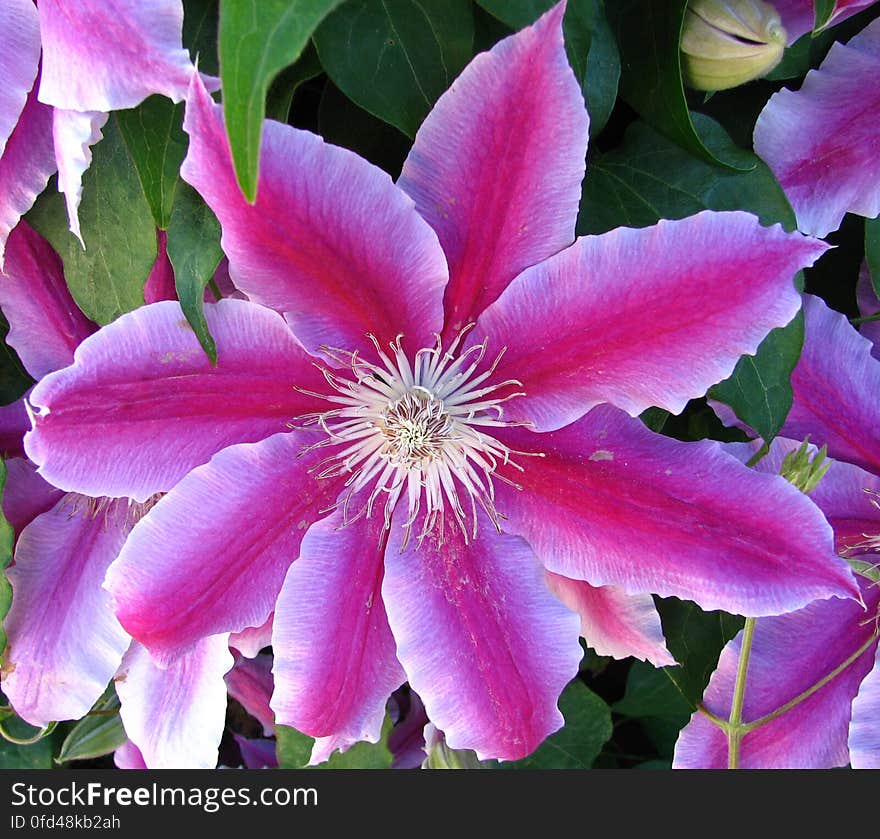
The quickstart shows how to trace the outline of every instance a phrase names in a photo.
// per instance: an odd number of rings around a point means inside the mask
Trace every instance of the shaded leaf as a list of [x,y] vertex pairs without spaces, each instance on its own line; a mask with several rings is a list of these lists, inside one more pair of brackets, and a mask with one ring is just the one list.
[[14,349],[5,342],[9,329],[9,325],[1,310],[0,312],[0,405],[8,405],[18,400],[34,382],[23,366]]
[[390,718],[386,716],[378,743],[359,742],[355,744],[344,753],[334,752],[328,760],[316,766],[306,766],[315,740],[291,727],[276,725],[276,752],[280,769],[391,769],[392,757],[387,741],[393,725]]
[[317,53],[313,45],[309,43],[298,60],[282,71],[271,84],[268,92],[266,104],[266,117],[284,123],[288,122],[293,97],[301,84],[321,74],[322,70]]
[[297,59],[314,31],[323,18],[339,4],[341,0],[223,0],[220,11],[219,34],[220,73],[222,82],[224,115],[238,181],[245,196],[252,203],[256,197],[260,141],[268,86],[278,73]]
[[589,769],[604,745],[612,736],[611,708],[602,699],[579,680],[574,680],[564,690],[559,701],[559,707],[565,719],[564,727],[550,736],[530,755],[522,760],[500,763],[498,767],[506,769]]
[[86,248],[70,233],[64,197],[50,184],[26,218],[50,243],[62,258],[66,282],[75,301],[86,316],[100,325],[107,324],[122,314],[144,304],[144,285],[157,256],[156,232],[152,215],[134,165],[124,143],[114,114],[103,128],[104,138],[94,147],[92,164],[83,177],[83,196],[79,211],[81,229]]
[[814,22],[813,31],[816,32],[824,27],[828,23],[835,8],[836,0],[814,0]]
[[183,44],[189,50],[191,58],[201,72],[214,76],[219,73],[218,48],[218,18],[219,4],[218,0],[184,0]]
[[867,263],[874,292],[877,297],[880,298],[880,219],[865,219],[865,258]]
[[52,740],[48,738],[42,739],[35,743],[27,745],[20,745],[9,742],[0,737],[0,769],[52,769]]
[[168,229],[167,252],[174,271],[176,292],[186,318],[212,362],[216,363],[217,353],[215,343],[208,329],[203,307],[204,290],[214,273],[223,255],[220,244],[221,228],[218,220],[196,191],[184,182],[180,182]]
[[74,724],[62,743],[56,762],[63,763],[75,760],[91,759],[112,753],[126,742],[127,738],[119,713],[120,704],[112,683],[104,695],[97,701],[89,714]]
[[182,129],[183,103],[176,105],[163,96],[153,95],[135,108],[116,112],[122,134],[134,165],[157,227],[166,230],[171,216],[175,189],[179,180],[179,170],[187,151],[187,138]]
[[687,0],[617,0],[606,7],[618,43],[621,56],[620,92],[622,97],[648,122],[693,155],[710,164],[742,169],[742,159],[728,159],[706,145],[694,127],[684,90],[680,59],[680,40]]
[[472,57],[474,33],[473,15],[470,0],[350,0],[328,16],[315,33],[314,40],[323,66],[334,83],[359,106],[412,137],[438,98],[448,87]]

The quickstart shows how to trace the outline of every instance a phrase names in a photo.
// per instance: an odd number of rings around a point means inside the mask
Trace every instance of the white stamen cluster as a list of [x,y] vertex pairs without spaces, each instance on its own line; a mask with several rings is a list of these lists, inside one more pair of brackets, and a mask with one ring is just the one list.
[[[411,364],[401,346],[401,335],[389,344],[390,356],[371,335],[379,363],[372,363],[349,351],[323,347],[323,353],[346,372],[319,367],[334,393],[320,394],[304,391],[340,407],[301,418],[307,424],[319,424],[328,437],[306,450],[333,445],[340,449],[313,468],[319,479],[349,475],[341,501],[345,525],[372,514],[378,500],[384,498],[384,530],[390,529],[392,514],[404,494],[409,511],[403,524],[405,545],[409,542],[412,526],[424,511],[418,542],[435,529],[440,543],[444,540],[444,517],[450,513],[467,541],[477,534],[477,504],[483,509],[496,528],[500,530],[499,515],[495,507],[494,478],[518,486],[496,472],[504,463],[522,471],[511,459],[513,452],[485,429],[524,424],[504,421],[502,404],[523,393],[513,391],[501,396],[498,391],[522,385],[514,379],[487,385],[503,354],[503,349],[487,370],[477,373],[488,347],[485,341],[456,355],[467,328],[444,350],[439,335],[434,347],[418,349]],[[361,505],[354,511],[351,503],[357,498]]]

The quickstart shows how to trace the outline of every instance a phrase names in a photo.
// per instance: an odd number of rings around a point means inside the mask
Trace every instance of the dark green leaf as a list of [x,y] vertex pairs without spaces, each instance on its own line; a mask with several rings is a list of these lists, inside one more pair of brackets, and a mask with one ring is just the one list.
[[194,62],[198,62],[197,66],[202,73],[215,76],[219,73],[218,50],[218,0],[184,0],[183,44],[187,47]]
[[771,442],[779,432],[792,405],[793,395],[790,379],[801,352],[804,338],[804,315],[800,311],[793,321],[786,326],[772,330],[760,345],[755,356],[746,355],[740,359],[731,377],[710,389],[709,396],[731,407],[739,419],[755,430],[767,443]]
[[276,726],[276,752],[279,768],[286,769],[387,769],[391,767],[392,756],[387,744],[388,736],[393,726],[389,717],[386,717],[378,743],[358,742],[344,753],[334,752],[329,760],[314,767],[307,766],[314,740],[292,728],[285,726]]
[[[12,559],[12,552],[14,541],[14,533],[12,527],[3,515],[2,506],[0,504],[0,656],[5,649],[7,639],[2,624],[11,606],[12,596],[12,589],[5,575],[5,571]],[[5,464],[0,459],[0,503],[2,499],[6,478],[6,471]]]
[[0,769],[52,769],[52,741],[49,737],[42,739],[35,743],[27,745],[18,745],[7,741],[0,736]]
[[14,349],[5,342],[10,327],[3,314],[0,310],[0,405],[7,405],[18,400],[33,383],[33,380],[24,368]]
[[203,299],[205,287],[211,279],[222,257],[220,242],[221,229],[217,219],[195,190],[182,181],[178,188],[168,230],[167,253],[174,270],[176,291],[184,313],[212,363],[216,363],[217,353],[214,341],[208,330],[203,308]]
[[738,169],[742,168],[742,159],[720,156],[705,144],[694,127],[685,95],[680,62],[680,40],[687,0],[617,0],[606,7],[616,34],[621,56],[620,92],[622,97],[647,121],[690,153],[708,163]]
[[62,744],[55,762],[63,763],[75,760],[91,759],[112,753],[126,742],[127,737],[118,712],[120,705],[112,683],[103,696],[97,701],[89,714],[74,724]]
[[814,20],[813,31],[816,32],[824,27],[828,23],[835,8],[836,0],[814,0]]
[[693,709],[701,701],[703,693],[711,675],[716,668],[721,649],[743,628],[743,618],[720,611],[704,612],[693,603],[672,598],[657,600],[668,649],[680,666],[664,668]]
[[179,178],[179,170],[187,149],[187,138],[182,129],[183,104],[175,104],[163,96],[153,95],[136,108],[117,112],[119,126],[135,167],[157,227],[166,229],[170,219],[175,191]]
[[103,130],[104,138],[94,147],[92,163],[83,178],[83,199],[78,213],[86,250],[68,229],[68,219],[63,196],[50,184],[26,218],[47,239],[61,257],[66,280],[75,302],[89,318],[101,325],[109,323],[121,314],[144,304],[143,288],[157,256],[157,240],[153,217],[115,118],[111,116]]
[[315,33],[314,40],[323,66],[335,84],[359,106],[412,137],[434,104],[472,57],[474,31],[472,7],[469,0],[349,0],[324,21]]
[[268,87],[275,76],[298,58],[313,32],[323,18],[339,4],[340,0],[223,0],[220,13],[219,36],[220,68],[226,126],[238,180],[244,194],[252,203],[256,197],[260,140]]
[[281,72],[272,83],[268,92],[266,104],[266,117],[275,120],[286,123],[289,119],[292,100],[299,86],[305,82],[319,75],[322,71],[316,50],[310,42],[298,60]]
[[796,42],[785,49],[782,59],[778,65],[763,78],[769,80],[786,80],[803,76],[810,68],[813,39],[809,33],[799,38]]
[[876,296],[880,299],[880,218],[875,219],[866,219],[865,224],[865,257],[869,271],[872,285]]
[[706,116],[695,113],[694,124],[710,147],[739,162],[746,172],[721,169],[689,154],[650,126],[638,121],[627,130],[622,146],[591,161],[585,181],[578,223],[578,234],[601,233],[620,226],[639,227],[651,226],[661,218],[684,218],[705,209],[722,210],[745,210],[756,214],[765,226],[779,222],[789,231],[796,226],[794,215],[781,188],[769,168],[752,153],[738,148],[718,123]]
[[549,737],[529,756],[521,760],[499,764],[502,769],[588,769],[612,735],[611,711],[606,703],[578,679],[568,685],[559,700],[560,709],[565,719],[564,727]]

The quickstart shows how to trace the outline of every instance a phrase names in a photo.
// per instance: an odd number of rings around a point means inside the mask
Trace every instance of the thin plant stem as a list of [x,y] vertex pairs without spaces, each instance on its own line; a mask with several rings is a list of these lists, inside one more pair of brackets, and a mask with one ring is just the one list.
[[728,769],[735,769],[739,767],[740,746],[744,733],[742,723],[742,712],[744,703],[747,673],[756,622],[756,618],[747,618],[744,627],[737,673],[727,731],[728,747]]

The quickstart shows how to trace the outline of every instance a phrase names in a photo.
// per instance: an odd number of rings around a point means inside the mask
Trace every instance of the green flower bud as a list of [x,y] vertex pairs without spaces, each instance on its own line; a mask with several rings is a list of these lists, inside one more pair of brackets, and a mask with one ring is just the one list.
[[785,48],[787,35],[775,8],[762,0],[690,0],[686,10],[681,43],[682,70],[685,82],[691,87],[700,90],[720,90],[734,87],[767,74],[780,62]]

